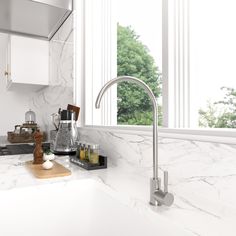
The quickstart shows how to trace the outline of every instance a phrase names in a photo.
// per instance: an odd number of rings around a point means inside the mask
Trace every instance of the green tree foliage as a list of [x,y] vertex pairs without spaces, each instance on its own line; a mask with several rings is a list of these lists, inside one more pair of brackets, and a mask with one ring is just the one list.
[[221,88],[225,93],[223,100],[216,102],[212,103],[208,102],[207,109],[207,110],[200,109],[199,112],[199,125],[200,127],[221,128],[236,128],[236,90],[233,88],[223,87]]
[[[145,82],[152,90],[155,96],[158,97],[160,96],[161,85],[160,74],[153,58],[150,54],[148,48],[139,40],[139,36],[134,32],[131,27],[124,27],[118,24],[117,56],[118,76],[124,76],[124,75],[137,77]],[[148,96],[143,90],[143,89],[134,84],[126,82],[118,83],[117,93],[118,99],[118,124],[141,125],[148,125],[152,124],[152,108],[150,100]],[[160,115],[159,124],[162,119]]]

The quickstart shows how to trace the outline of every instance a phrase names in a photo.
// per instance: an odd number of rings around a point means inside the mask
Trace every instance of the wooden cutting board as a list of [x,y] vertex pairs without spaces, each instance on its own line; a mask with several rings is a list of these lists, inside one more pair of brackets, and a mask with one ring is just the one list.
[[52,169],[47,170],[43,169],[42,165],[40,164],[32,164],[32,161],[29,161],[25,163],[27,168],[30,170],[33,175],[37,178],[43,179],[48,178],[61,177],[71,175],[71,171],[55,161],[52,161],[54,164],[52,168]]

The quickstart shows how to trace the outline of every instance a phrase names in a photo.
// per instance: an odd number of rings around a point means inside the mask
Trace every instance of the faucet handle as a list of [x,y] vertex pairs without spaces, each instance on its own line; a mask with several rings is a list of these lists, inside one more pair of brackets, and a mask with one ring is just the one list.
[[165,189],[161,190],[160,183],[160,179],[151,179],[150,186],[150,204],[153,205],[164,205],[169,206],[173,204],[174,200],[174,196],[173,194],[168,192],[168,171],[164,171],[164,181],[163,179],[164,184],[164,188]]
[[160,179],[151,179],[150,184],[150,204],[153,205],[164,205],[168,206],[172,205],[174,201],[174,197],[173,194],[169,193],[168,190],[168,171],[164,171],[164,188],[165,189],[161,190],[160,185]]
[[164,193],[167,193],[168,191],[168,171],[164,171]]

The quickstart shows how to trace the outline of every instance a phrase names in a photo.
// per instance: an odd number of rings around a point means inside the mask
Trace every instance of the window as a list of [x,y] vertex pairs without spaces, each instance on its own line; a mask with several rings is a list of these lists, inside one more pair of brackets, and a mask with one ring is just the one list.
[[178,0],[174,1],[169,1],[169,17],[168,21],[169,33],[168,83],[169,87],[168,100],[169,109],[167,113],[168,127],[187,128],[236,128],[236,90],[235,79],[236,73],[234,64],[235,64],[236,47],[235,43],[236,35],[234,28],[236,4],[234,0],[219,1],[210,0],[206,1],[202,0],[197,1],[193,0]]
[[102,109],[96,110],[94,106],[97,94],[103,85],[109,80],[118,76],[125,75],[134,76],[143,80],[150,86],[159,100],[160,108],[162,104],[161,99],[161,95],[162,41],[161,31],[162,27],[161,20],[161,0],[142,0],[138,1],[130,0],[89,0],[85,2],[85,52],[85,107],[86,111],[85,118],[85,124],[90,125],[115,125],[119,124],[126,125],[150,125],[152,122],[152,109],[151,102],[147,95],[138,87],[130,83],[122,83],[112,87],[110,91],[106,93],[102,101]]
[[[159,126],[162,123],[161,116],[162,99],[161,98],[162,90],[161,76],[162,66],[162,4],[161,0],[141,0],[137,1],[129,0],[118,0],[116,4],[117,14],[117,76],[128,75],[136,77],[146,82],[151,89],[158,100],[159,108]],[[152,107],[150,99],[142,89],[135,85],[130,83],[121,83],[117,85],[117,125],[151,125],[153,121],[152,112]]]
[[[125,61],[125,55],[129,55],[124,40],[134,40],[128,44],[143,46],[149,49],[145,52],[153,59],[153,65],[157,67],[156,74],[157,81],[148,85],[155,91],[158,98],[158,103],[163,113],[163,120],[158,120],[163,127],[178,128],[236,128],[236,94],[234,60],[236,53],[234,26],[236,16],[234,12],[236,5],[233,0],[219,1],[210,0],[206,1],[184,0],[163,1],[155,0],[138,1],[130,0],[90,0],[82,1],[84,5],[84,43],[81,50],[84,50],[85,103],[85,125],[116,125],[123,124],[147,125],[151,124],[150,111],[147,102],[147,98],[143,98],[142,106],[138,110],[139,104],[135,103],[141,95],[133,87],[124,83],[114,87],[104,95],[101,110],[96,110],[94,106],[97,94],[103,85],[109,80],[119,75],[131,75],[143,78],[132,67],[134,61],[129,62]],[[143,115],[139,110],[144,110]],[[141,55],[137,60],[142,59]]]
[[[205,1],[202,0],[198,1],[190,0],[190,23],[191,27],[190,34],[190,48],[191,54],[190,58],[191,80],[192,81],[191,88],[192,91],[191,96],[193,110],[192,111],[192,126],[200,127],[221,128],[236,128],[236,72],[235,68],[236,54],[236,38],[235,25],[236,17],[235,13],[236,9],[236,2],[232,0],[221,0],[215,1],[211,0]],[[200,12],[201,17],[198,16]]]

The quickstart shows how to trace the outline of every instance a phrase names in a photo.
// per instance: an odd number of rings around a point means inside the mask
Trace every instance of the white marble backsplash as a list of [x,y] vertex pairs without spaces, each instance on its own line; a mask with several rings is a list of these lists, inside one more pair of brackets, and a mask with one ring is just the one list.
[[[120,160],[135,167],[150,168],[152,165],[152,135],[139,135],[117,132],[113,130],[112,131],[106,130],[108,129],[101,130],[89,128],[79,128],[79,141],[91,142],[100,144],[102,151],[111,158],[113,163],[116,164]],[[203,160],[209,163],[216,162],[229,157],[236,158],[236,145],[215,143],[211,142],[205,142],[188,140],[174,139],[161,137],[159,136],[158,140],[159,158],[159,163],[169,169],[171,165],[180,162],[184,158],[196,158],[196,162],[199,160]]]
[[49,86],[36,93],[33,97],[31,101],[31,108],[36,112],[37,116],[37,122],[40,126],[43,131],[49,132],[49,130],[53,128],[51,123],[50,116],[53,113],[57,112],[59,108],[65,109],[67,108],[67,104],[71,104],[73,101],[73,95],[74,73],[74,36],[73,19],[73,15],[70,16],[54,36],[49,44],[49,57],[50,57],[49,61],[50,65],[49,70],[50,77]]

